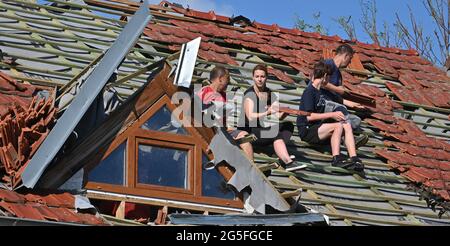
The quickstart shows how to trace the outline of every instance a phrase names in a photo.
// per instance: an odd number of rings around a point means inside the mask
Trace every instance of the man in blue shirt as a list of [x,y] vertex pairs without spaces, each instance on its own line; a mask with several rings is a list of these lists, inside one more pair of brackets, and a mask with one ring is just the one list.
[[325,104],[324,112],[328,112],[341,111],[345,116],[347,121],[351,124],[353,131],[362,133],[362,134],[355,139],[357,148],[366,144],[368,140],[368,136],[360,131],[361,119],[357,116],[349,113],[346,107],[357,109],[365,109],[361,104],[343,99],[342,96],[344,93],[344,88],[342,84],[342,75],[339,69],[347,67],[350,63],[353,57],[354,51],[347,43],[336,48],[336,56],[332,59],[325,60],[325,63],[331,66],[331,73],[328,77],[328,82],[325,86],[321,88],[321,93],[324,97],[326,101]]
[[[297,116],[297,124],[299,135],[302,140],[312,144],[322,144],[330,139],[333,158],[332,162],[332,166],[339,167],[360,173],[364,171],[364,166],[361,161],[357,156],[352,128],[350,124],[346,119],[344,113],[338,110],[331,112],[324,112],[325,104],[325,100],[320,90],[327,82],[326,76],[331,72],[331,66],[327,64],[323,61],[319,61],[314,67],[313,75],[311,80],[302,95],[299,109],[307,112],[311,112],[311,116]],[[344,139],[344,143],[347,148],[349,159],[340,154],[340,145],[342,136]]]

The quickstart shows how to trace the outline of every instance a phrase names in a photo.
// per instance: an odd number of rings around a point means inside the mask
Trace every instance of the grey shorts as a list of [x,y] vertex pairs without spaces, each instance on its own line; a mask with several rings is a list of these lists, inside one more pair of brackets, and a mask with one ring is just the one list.
[[352,127],[353,130],[359,129],[361,124],[361,118],[360,118],[357,116],[349,113],[346,106],[335,102],[326,100],[325,103],[324,113],[331,112],[341,111],[346,117],[346,121],[350,123]]
[[242,131],[243,130],[234,129],[230,131],[227,132],[232,136],[233,139],[236,139],[238,136]]

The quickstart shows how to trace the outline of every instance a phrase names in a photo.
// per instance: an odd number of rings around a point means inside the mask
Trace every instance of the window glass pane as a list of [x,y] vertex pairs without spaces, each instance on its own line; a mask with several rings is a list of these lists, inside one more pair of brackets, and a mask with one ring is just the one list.
[[[232,200],[235,199],[235,194],[232,189],[228,188],[227,183],[223,176],[214,168],[209,170],[205,170],[203,167],[202,173],[202,195],[204,196],[213,197]],[[209,161],[207,157],[203,154],[202,158],[202,162],[203,166]]]
[[157,111],[154,115],[141,126],[142,129],[158,131],[174,133],[174,134],[178,134],[187,135],[186,131],[182,126],[180,122],[174,118],[172,120],[171,111],[165,106],[162,107],[162,108]]
[[138,183],[166,186],[188,189],[187,175],[188,161],[188,151],[182,150],[158,147],[147,145],[139,145],[138,150]]
[[88,177],[88,181],[103,183],[119,185],[124,185],[125,183],[124,167],[126,162],[126,141],[119,146],[111,153],[110,153],[108,157],[99,163],[94,169],[89,172]]

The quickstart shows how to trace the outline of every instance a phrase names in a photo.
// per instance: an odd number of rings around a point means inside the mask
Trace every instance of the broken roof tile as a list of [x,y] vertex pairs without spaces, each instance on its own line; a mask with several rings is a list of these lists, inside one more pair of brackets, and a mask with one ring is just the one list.
[[31,206],[26,204],[12,203],[0,202],[0,207],[1,207],[9,212],[14,216],[19,218],[23,218],[39,220],[46,220],[38,210]]
[[429,101],[433,103],[434,106],[439,107],[446,108],[450,108],[450,92],[448,91],[443,91],[442,89],[434,88],[424,88],[426,89],[422,89],[424,97]]
[[286,57],[293,56],[292,53],[287,50],[274,46],[273,46],[266,44],[260,44],[259,46],[258,44],[258,49],[261,51],[266,53],[270,55],[277,55],[284,56]]
[[416,124],[409,120],[398,118],[397,117],[396,123],[408,134],[412,136],[426,136],[424,132],[418,128]]
[[303,64],[295,63],[289,63],[289,65],[298,71],[302,73],[307,77],[309,76],[312,71],[312,70],[307,67],[306,68]]
[[422,85],[416,80],[414,76],[411,76],[408,72],[407,70],[406,73],[403,69],[402,71],[400,71],[399,81],[405,86],[409,86],[413,88],[422,88]]
[[0,189],[0,201],[10,202],[17,203],[23,203],[25,202],[25,198],[21,195],[17,193],[8,191],[3,189]]
[[257,28],[250,26],[246,26],[245,29],[246,30],[250,32],[256,33],[262,35],[267,36],[271,36],[273,33],[269,31],[266,31],[262,29]]
[[405,88],[407,87],[401,87],[389,82],[386,83],[387,88],[391,90],[399,99],[403,101],[408,102],[430,106],[434,105],[425,97],[424,93],[420,90],[414,89],[416,90]]
[[46,206],[41,206],[37,205],[33,207],[42,215],[45,220],[52,221],[60,221],[60,219],[56,214],[51,211],[54,210]]
[[358,53],[355,53],[352,58],[351,62],[348,67],[348,68],[361,71],[365,71],[365,69],[363,65],[362,64],[360,57]]
[[88,224],[95,225],[106,225],[106,222],[101,218],[97,217],[93,214],[79,213],[75,212],[75,197],[68,193],[38,194],[28,193],[23,195],[11,190],[0,189],[0,209],[8,212],[14,217],[38,220],[57,221]]
[[55,207],[57,208],[52,208],[52,213],[53,213],[61,220],[59,221],[74,223],[81,223],[84,221],[79,217],[77,215],[73,209],[63,208]]
[[280,32],[279,26],[276,24],[269,25],[261,23],[254,21],[252,22],[253,26],[254,26],[260,29],[273,32]]
[[370,115],[372,116],[371,117],[384,121],[389,123],[393,123],[397,120],[396,119],[394,116],[381,114],[379,113],[374,113]]
[[394,125],[390,124],[387,124],[381,121],[373,119],[366,119],[365,121],[371,125],[377,128],[382,131],[390,133],[396,133],[400,134],[403,133],[402,129],[400,129]]
[[397,70],[390,65],[387,60],[381,58],[375,57],[372,58],[373,63],[377,69],[378,70],[382,73],[390,76],[394,78],[398,78],[399,76]]
[[225,16],[215,14],[215,12],[214,11],[204,12],[191,9],[188,8],[184,13],[187,16],[205,20],[214,21],[225,23],[230,23],[230,18]]
[[273,68],[269,67],[268,69],[268,73],[273,75],[282,81],[286,82],[291,84],[295,82],[292,78],[287,75],[286,72],[284,72],[280,70]]

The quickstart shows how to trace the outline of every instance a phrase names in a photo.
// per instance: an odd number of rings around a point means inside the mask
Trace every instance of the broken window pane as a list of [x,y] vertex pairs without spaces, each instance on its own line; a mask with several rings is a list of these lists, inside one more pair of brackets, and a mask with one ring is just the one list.
[[[235,195],[234,191],[227,186],[227,183],[222,175],[218,172],[216,168],[214,168],[207,170],[203,168],[202,173],[202,194],[203,196],[220,198],[224,199],[228,199],[232,200],[235,199]],[[202,164],[204,168],[209,159],[203,154],[202,159]]]
[[88,176],[88,180],[94,182],[104,183],[118,185],[124,185],[125,183],[124,167],[126,162],[126,141],[119,146],[111,153],[110,153],[108,157],[99,163],[94,169],[89,172]]
[[188,151],[175,149],[158,147],[140,144],[138,148],[138,183],[166,186],[188,189],[187,173],[188,163]]
[[174,118],[172,118],[171,111],[165,106],[162,107],[162,108],[157,111],[154,115],[141,126],[142,129],[158,131],[174,133],[175,134],[187,135],[186,131],[178,120]]

